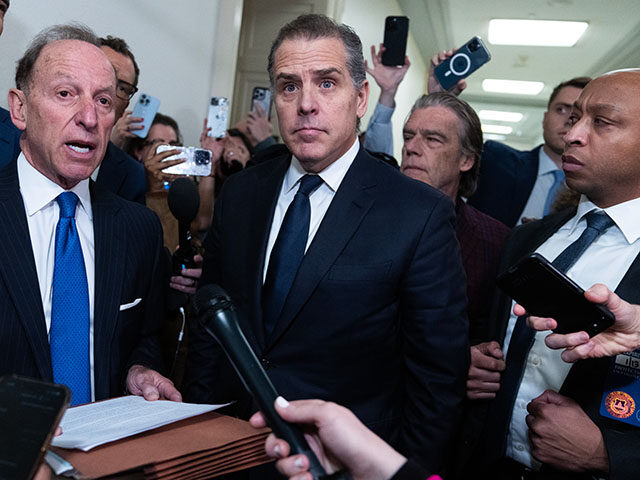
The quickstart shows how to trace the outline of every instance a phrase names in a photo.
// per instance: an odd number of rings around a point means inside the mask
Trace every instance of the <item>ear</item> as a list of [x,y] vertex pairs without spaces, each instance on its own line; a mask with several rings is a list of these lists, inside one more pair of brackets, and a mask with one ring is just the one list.
[[8,103],[12,121],[16,127],[22,130],[26,130],[26,120],[27,112],[26,97],[23,91],[15,88],[10,88],[8,96]]
[[459,168],[460,172],[464,172],[468,171],[473,167],[475,163],[475,159],[473,155],[464,155],[461,159],[460,166]]
[[362,118],[365,114],[367,110],[368,101],[369,93],[369,83],[365,80],[364,84],[357,90],[357,105],[356,103],[357,111],[357,117]]

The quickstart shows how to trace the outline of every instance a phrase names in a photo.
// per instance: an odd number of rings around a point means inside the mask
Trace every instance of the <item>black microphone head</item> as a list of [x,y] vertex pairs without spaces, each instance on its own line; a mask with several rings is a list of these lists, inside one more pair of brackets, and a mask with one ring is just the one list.
[[187,177],[179,177],[172,182],[169,191],[167,200],[170,211],[177,220],[186,224],[190,224],[196,216],[200,205],[200,200],[197,186],[193,180]]
[[226,308],[231,303],[231,299],[225,290],[217,284],[207,284],[198,289],[195,295],[193,304],[195,312],[198,316],[212,308]]

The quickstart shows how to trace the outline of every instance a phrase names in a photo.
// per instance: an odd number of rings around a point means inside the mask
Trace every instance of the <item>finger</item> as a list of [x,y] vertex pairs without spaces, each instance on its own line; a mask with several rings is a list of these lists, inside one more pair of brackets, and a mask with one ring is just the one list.
[[59,426],[58,426],[55,431],[54,436],[58,436],[62,435],[62,428]]
[[185,159],[177,159],[173,160],[168,160],[162,161],[161,168],[159,169],[164,170],[172,166],[180,164],[185,163]]
[[603,303],[610,301],[610,297],[613,295],[618,296],[611,292],[604,284],[595,284],[585,292],[585,297],[590,301],[596,303]]
[[287,442],[283,440],[278,438],[272,433],[268,437],[265,443],[265,450],[267,455],[273,458],[284,458],[288,456],[290,452],[290,448]]
[[469,379],[473,381],[499,383],[501,378],[501,375],[499,371],[491,371],[487,369],[482,369],[472,366],[469,370]]
[[289,402],[282,397],[278,397],[275,402],[275,407],[282,418],[290,422],[297,423],[302,423],[313,424],[321,413],[320,409],[325,406],[329,403],[321,400],[300,400],[293,402]]
[[146,127],[144,125],[139,123],[134,123],[136,124],[130,124],[127,126],[127,130],[129,131],[133,131],[142,130]]
[[503,353],[498,342],[494,341],[490,342],[486,342],[475,345],[471,347],[472,355],[474,350],[478,351],[486,356],[490,356],[497,359],[503,359]]
[[161,399],[165,399],[176,402],[182,402],[182,397],[181,393],[177,390],[171,381],[166,379],[159,383],[158,387],[158,391]]
[[192,279],[198,279],[201,277],[202,273],[202,269],[200,268],[183,268],[181,272],[182,276],[191,278]]
[[547,389],[540,395],[531,401],[537,401],[541,403],[548,403],[558,405],[569,405],[575,402],[571,399],[552,390]]
[[567,363],[573,363],[579,360],[583,359],[590,358],[590,353],[595,349],[596,345],[595,341],[590,341],[582,345],[566,350],[561,353],[561,359]]
[[169,285],[170,288],[183,293],[190,295],[194,295],[197,291],[197,287],[195,286],[185,286],[181,284],[170,282]]
[[[528,326],[536,330],[541,331],[553,330],[553,329],[557,328],[557,321],[551,318],[545,317],[541,317],[529,316],[526,321]],[[514,311],[515,314],[515,308]]]
[[488,400],[492,399],[496,397],[496,393],[487,392],[483,392],[469,391],[468,389],[467,393],[467,397],[471,400]]
[[276,467],[280,473],[288,477],[297,479],[308,478],[305,476],[299,476],[308,470],[309,466],[309,462],[306,456],[302,454],[298,454],[290,457],[284,458],[276,462]]
[[249,420],[249,423],[255,428],[263,428],[267,426],[267,424],[266,420],[263,415],[259,410],[258,412],[254,413]]
[[129,116],[125,118],[125,122],[130,125],[136,123],[134,124],[138,124],[144,121],[144,118],[142,117],[137,117]]
[[581,332],[577,332],[566,334],[550,334],[545,339],[545,343],[549,348],[553,349],[572,348],[587,343],[589,340],[589,335],[583,331]]
[[160,398],[160,394],[156,386],[146,380],[139,386],[141,390],[143,397],[144,395],[145,400],[152,401],[158,400]]
[[467,390],[477,392],[494,393],[500,390],[500,382],[483,381],[473,380],[467,380]]

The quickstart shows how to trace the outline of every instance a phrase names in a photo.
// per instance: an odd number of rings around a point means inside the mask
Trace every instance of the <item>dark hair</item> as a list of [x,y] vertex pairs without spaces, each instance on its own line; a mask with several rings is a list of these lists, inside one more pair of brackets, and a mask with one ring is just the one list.
[[[159,124],[171,127],[175,131],[179,144],[183,142],[180,130],[176,120],[169,116],[158,112],[156,114],[149,129],[149,133],[152,127]],[[135,152],[141,149],[144,145],[146,141],[146,137],[142,138],[135,136],[128,141],[124,148],[125,152],[134,157]]]
[[108,47],[112,49],[116,52],[130,58],[133,64],[134,68],[135,75],[134,86],[138,85],[139,76],[140,72],[139,68],[134,56],[125,40],[121,38],[115,37],[109,35],[105,38],[99,38],[100,46],[104,46]]
[[347,68],[356,89],[360,88],[366,80],[366,73],[361,40],[352,28],[343,24],[338,24],[325,15],[313,14],[306,14],[298,17],[281,28],[271,47],[268,59],[268,71],[272,88],[274,84],[274,74],[273,70],[276,52],[284,40],[302,38],[308,40],[313,40],[323,38],[336,38],[341,39],[345,49]]
[[16,87],[22,91],[27,92],[30,86],[32,79],[34,66],[41,52],[45,46],[54,42],[64,40],[78,40],[100,47],[98,38],[92,30],[85,25],[78,23],[69,23],[71,24],[55,25],[45,29],[36,35],[29,45],[23,56],[18,60],[15,78]]
[[249,140],[243,132],[236,128],[232,128],[227,131],[229,136],[237,137],[241,139],[244,145],[247,149],[251,157],[254,155],[255,149]]
[[459,188],[458,192],[460,196],[468,197],[475,192],[477,185],[479,173],[480,163],[483,147],[483,139],[481,123],[475,111],[468,103],[449,93],[445,92],[439,92],[421,96],[416,102],[411,109],[410,115],[417,110],[437,106],[441,106],[449,109],[456,115],[459,121],[459,130],[458,134],[460,142],[460,148],[463,154],[474,156],[474,165],[467,171],[461,172]]
[[590,77],[582,76],[584,77],[576,77],[569,80],[563,82],[557,85],[552,92],[548,102],[547,108],[549,108],[554,100],[562,89],[566,87],[573,87],[581,89],[584,89],[587,84],[592,80]]

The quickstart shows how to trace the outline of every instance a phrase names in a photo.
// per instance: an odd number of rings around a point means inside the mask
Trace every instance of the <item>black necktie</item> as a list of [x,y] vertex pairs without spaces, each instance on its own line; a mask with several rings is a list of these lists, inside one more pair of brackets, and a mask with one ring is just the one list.
[[[534,343],[536,331],[527,326],[525,317],[521,316],[517,320],[510,342],[506,362],[506,367],[502,375],[500,389],[491,405],[488,418],[487,431],[487,448],[495,454],[489,461],[499,458],[505,454],[507,434],[519,385],[525,369],[525,363],[530,349]],[[578,239],[565,248],[552,263],[559,270],[564,273],[574,264],[591,244],[615,222],[603,211],[592,211],[585,215],[587,226]]]
[[270,256],[268,268],[262,294],[263,317],[267,338],[271,333],[279,317],[286,299],[304,255],[309,232],[310,216],[310,206],[309,195],[323,183],[322,179],[317,175],[306,174],[300,181],[299,188],[287,210]]

